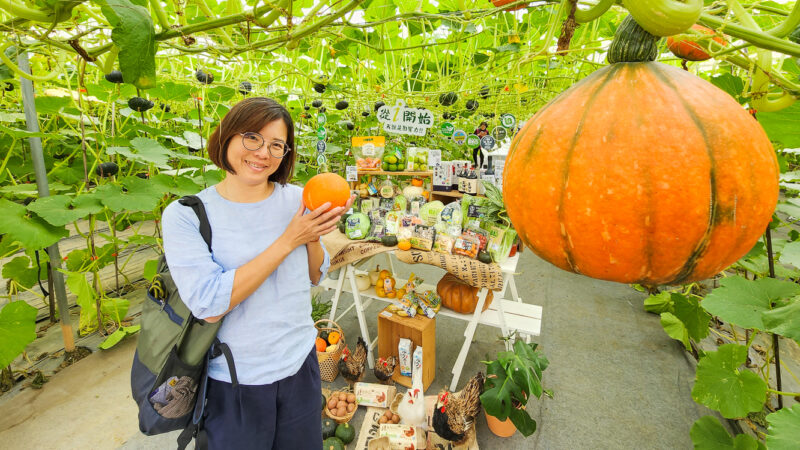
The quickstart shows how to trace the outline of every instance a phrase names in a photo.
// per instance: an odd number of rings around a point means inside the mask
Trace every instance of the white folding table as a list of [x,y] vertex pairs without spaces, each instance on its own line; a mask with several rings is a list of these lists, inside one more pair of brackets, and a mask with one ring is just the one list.
[[[467,322],[464,334],[465,339],[452,370],[453,378],[448,389],[455,390],[478,324],[489,325],[500,329],[504,337],[509,335],[512,330],[525,336],[526,342],[530,342],[530,336],[539,336],[541,328],[542,306],[524,303],[518,293],[514,279],[519,253],[500,265],[503,278],[503,286],[501,292],[496,292],[493,301],[486,311],[481,312],[489,291],[485,287],[479,290],[475,312],[471,314],[461,314],[443,307],[436,316],[452,317]],[[356,274],[365,272],[357,270],[360,260],[341,267],[337,280],[326,278],[319,286],[334,291],[329,320],[339,319],[355,308],[363,339],[368,343],[368,363],[370,368],[374,367],[373,349],[378,338],[371,340],[364,309],[369,306],[374,299],[391,303],[392,299],[378,297],[373,286],[363,291],[357,290]],[[352,293],[353,303],[337,317],[336,312],[342,292]],[[391,256],[393,250],[386,253],[387,263],[394,274],[394,266]],[[435,285],[422,284],[418,291],[437,290]],[[511,288],[512,300],[504,299],[507,288]],[[512,334],[512,340],[505,340],[506,349],[510,349],[514,338]],[[403,285],[398,279],[398,285]]]

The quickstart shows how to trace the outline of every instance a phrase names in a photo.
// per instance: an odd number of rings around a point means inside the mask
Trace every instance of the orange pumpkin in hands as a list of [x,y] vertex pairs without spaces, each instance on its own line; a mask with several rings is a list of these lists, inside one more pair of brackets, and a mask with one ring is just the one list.
[[351,195],[349,185],[345,179],[334,173],[321,173],[308,180],[303,190],[303,204],[310,210],[314,210],[327,202],[331,203],[329,210],[341,206],[345,206]]

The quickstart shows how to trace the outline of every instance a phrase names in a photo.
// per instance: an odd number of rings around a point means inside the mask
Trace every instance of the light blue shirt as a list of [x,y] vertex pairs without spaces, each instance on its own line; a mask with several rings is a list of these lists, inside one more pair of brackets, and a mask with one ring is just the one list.
[[[273,193],[267,199],[254,203],[235,203],[221,197],[213,185],[197,194],[205,206],[212,232],[212,250],[210,254],[199,232],[199,220],[191,208],[174,201],[165,210],[162,218],[164,249],[169,268],[182,299],[197,318],[218,316],[228,310],[236,269],[253,259],[281,236],[302,203],[302,189],[293,185],[282,186],[276,183]],[[310,283],[306,245],[301,245],[293,250],[272,274],[248,297],[226,315],[218,333],[219,340],[229,346],[233,356],[239,383],[247,385],[260,385],[272,383],[297,373],[314,345],[316,333],[311,316]],[[209,377],[230,383],[230,375],[225,358],[219,357],[210,361]],[[324,277],[330,264],[327,250],[320,269]]]

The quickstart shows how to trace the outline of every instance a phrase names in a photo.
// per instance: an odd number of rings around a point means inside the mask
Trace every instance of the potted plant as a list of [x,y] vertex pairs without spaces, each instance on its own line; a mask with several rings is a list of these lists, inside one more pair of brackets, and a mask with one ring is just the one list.
[[512,351],[499,352],[495,361],[481,361],[487,365],[487,376],[480,399],[490,428],[497,436],[506,437],[513,435],[515,430],[519,430],[526,438],[536,431],[536,422],[525,409],[529,399],[534,396],[540,399],[543,393],[552,398],[552,392],[543,388],[542,381],[542,373],[547,367],[550,361],[537,349],[538,343],[527,344],[521,340],[516,340]]

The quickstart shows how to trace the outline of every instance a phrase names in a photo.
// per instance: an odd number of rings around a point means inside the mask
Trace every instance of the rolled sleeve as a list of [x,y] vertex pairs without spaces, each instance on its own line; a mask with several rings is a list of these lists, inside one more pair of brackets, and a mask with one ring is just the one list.
[[167,263],[173,280],[183,301],[195,317],[203,319],[224,314],[229,308],[236,269],[226,270],[215,261],[199,231],[199,220],[191,208],[181,205],[176,200],[165,209],[162,219],[164,248]]
[[318,283],[311,283],[311,286],[318,286],[326,278],[328,270],[330,267],[330,259],[329,254],[324,244],[320,239],[320,244],[323,250],[323,260],[320,269],[322,275],[321,276]]

